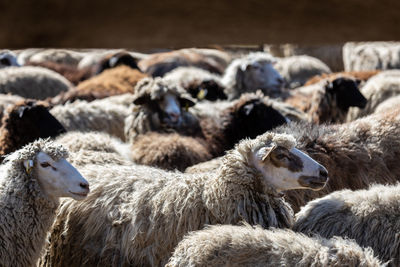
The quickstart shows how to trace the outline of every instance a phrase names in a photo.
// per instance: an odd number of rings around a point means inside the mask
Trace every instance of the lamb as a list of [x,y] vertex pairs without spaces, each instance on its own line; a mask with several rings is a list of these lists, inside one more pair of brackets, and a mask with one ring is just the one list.
[[389,98],[400,94],[400,84],[399,80],[400,76],[400,70],[391,70],[389,71],[384,71],[370,79],[361,89],[362,94],[368,99],[368,103],[366,104],[365,108],[361,110],[357,109],[350,109],[347,116],[347,121],[351,121],[364,116],[371,114],[375,111],[376,107],[385,100]]
[[344,190],[332,193],[322,198],[309,202],[296,216],[295,230],[308,234],[315,233],[327,238],[334,236],[341,236],[353,239],[359,244],[364,247],[371,247],[376,255],[383,261],[390,261],[390,266],[400,266],[400,241],[399,237],[400,227],[399,223],[400,209],[400,184],[390,186],[386,185],[373,185],[369,189],[353,191],[349,190]]
[[195,104],[195,100],[190,97],[179,85],[158,77],[154,79],[150,78],[145,78],[138,83],[135,89],[135,98],[133,102],[136,106],[133,108],[134,112],[125,119],[125,134],[126,138],[130,143],[134,143],[134,141],[139,134],[143,134],[150,131],[167,132],[176,131],[185,135],[196,135],[200,130],[197,118],[193,116],[190,112],[183,110]]
[[37,261],[44,246],[47,234],[54,220],[60,197],[67,197],[77,200],[83,200],[89,192],[89,184],[73,166],[65,159],[68,154],[66,150],[47,140],[40,139],[9,155],[5,160],[4,164],[0,166],[1,173],[0,184],[0,223],[1,227],[0,244],[0,265],[5,266],[36,266]]
[[168,172],[145,166],[124,167],[118,166],[86,166],[81,170],[94,187],[93,192],[80,206],[67,200],[60,209],[50,238],[51,242],[42,261],[42,266],[117,265],[160,266],[166,263],[174,248],[187,232],[204,228],[204,224],[237,224],[243,220],[253,225],[258,224],[264,227],[290,227],[292,218],[291,210],[277,193],[282,190],[294,188],[312,188],[318,191],[325,183],[328,177],[325,168],[295,148],[295,141],[291,136],[268,133],[251,140],[244,140],[224,156],[221,168],[213,173],[190,175],[177,172]]
[[208,227],[204,230],[189,233],[178,245],[175,250],[166,267],[181,266],[366,266],[381,266],[381,262],[375,258],[371,249],[363,249],[355,242],[337,237],[328,240],[320,237],[315,237],[311,238],[299,233],[296,233],[288,229],[276,229],[264,230],[261,227],[223,225]]
[[7,50],[4,50],[0,51],[0,69],[12,66],[20,66],[17,61],[17,59],[16,54],[11,51]]
[[283,96],[285,103],[292,105],[295,107],[308,114],[311,121],[318,124],[325,123],[338,123],[345,122],[349,108],[353,106],[361,108],[364,108],[367,103],[366,98],[360,92],[358,88],[358,81],[350,78],[340,77],[333,80],[334,81],[325,80],[313,85],[298,88],[294,90],[291,90],[289,94]]
[[371,71],[359,71],[339,72],[327,74],[323,74],[315,76],[308,80],[305,84],[305,86],[311,85],[327,79],[332,80],[339,77],[346,77],[353,78],[357,80],[360,80],[360,84],[362,84],[362,85],[372,77],[381,72],[380,70],[375,70]]
[[[7,109],[6,114],[2,119],[2,124],[0,128],[0,156],[6,155],[34,141],[39,138],[55,137],[65,132],[65,128],[49,113],[47,105],[45,103],[38,101],[38,102],[28,99],[17,103]],[[0,157],[0,161],[4,160]]]
[[96,131],[105,132],[111,135],[119,138],[123,141],[125,141],[125,132],[124,134],[125,119],[130,114],[130,110],[126,107],[121,106],[104,101],[108,98],[103,98],[100,103],[96,100],[92,102],[82,101],[79,100],[72,103],[67,103],[64,105],[60,105],[56,106],[50,110],[51,114],[62,124],[67,131]]
[[134,93],[134,88],[139,81],[148,76],[139,71],[126,66],[119,66],[114,68],[106,70],[100,74],[82,82],[75,88],[72,89],[57,96],[50,100],[52,104],[63,104],[68,101],[72,102],[78,99],[89,101],[104,98],[110,96],[128,93]]
[[40,99],[42,100],[68,90],[73,86],[69,81],[59,74],[47,69],[39,67],[23,66],[25,67],[11,67],[0,69],[0,93],[6,94],[9,93],[19,95],[26,98]]
[[168,52],[152,54],[138,62],[139,68],[144,72],[154,77],[161,77],[175,68],[185,66],[191,66],[201,68],[213,73],[222,74],[229,63],[231,59],[227,53],[213,49],[205,49],[190,48],[186,49],[182,49]]
[[254,92],[258,89],[261,89],[264,94],[270,96],[279,96],[284,80],[278,72],[272,65],[276,63],[276,59],[269,54],[260,52],[256,53],[251,53],[241,58],[235,59],[231,63],[226,69],[221,81],[226,90],[225,91],[230,100],[238,98],[242,93],[249,92]]
[[164,75],[164,79],[175,81],[189,93],[193,98],[197,98],[199,100],[204,100],[215,101],[219,99],[223,100],[228,98],[224,92],[224,88],[221,83],[219,76],[202,69],[194,67],[179,67]]
[[395,42],[374,42],[356,43],[348,42],[343,47],[343,59],[345,71],[355,71],[378,70],[396,69],[400,68],[400,44]]
[[278,60],[274,67],[280,74],[284,78],[287,88],[291,89],[296,88],[302,86],[312,77],[319,75],[332,73],[331,72],[330,68],[323,62],[316,58],[305,55],[300,56],[295,56],[283,58],[278,59]]

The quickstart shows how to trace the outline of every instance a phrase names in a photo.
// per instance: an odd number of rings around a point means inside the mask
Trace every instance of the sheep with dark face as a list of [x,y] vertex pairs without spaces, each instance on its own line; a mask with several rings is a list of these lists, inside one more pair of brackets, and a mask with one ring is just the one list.
[[276,59],[268,53],[257,52],[259,53],[251,53],[241,58],[233,60],[225,71],[224,75],[222,78],[222,83],[226,88],[226,94],[228,95],[228,99],[234,99],[239,98],[242,93],[249,92],[254,92],[259,89],[263,91],[264,94],[270,96],[278,96],[280,95],[284,80],[278,72],[273,65],[276,63]]
[[346,119],[347,113],[350,107],[355,107],[364,108],[368,102],[358,88],[359,81],[351,78],[343,77],[339,77],[331,81],[329,80],[325,80],[313,85],[303,87],[290,91],[288,95],[284,96],[285,102],[305,112],[309,115],[311,121],[315,123],[337,123],[344,122]]
[[187,135],[195,135],[200,132],[197,119],[190,113],[185,110],[189,107],[195,105],[194,101],[181,87],[176,84],[161,78],[145,78],[139,82],[135,89],[135,98],[133,102],[135,105],[133,114],[127,117],[125,121],[125,133],[126,139],[132,143],[138,134],[143,134],[150,131],[166,132],[175,131]]

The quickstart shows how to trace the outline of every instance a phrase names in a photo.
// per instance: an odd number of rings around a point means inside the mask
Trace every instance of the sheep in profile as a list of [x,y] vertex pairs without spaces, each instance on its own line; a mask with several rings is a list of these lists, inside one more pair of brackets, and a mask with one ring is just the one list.
[[46,140],[40,139],[9,155],[5,160],[4,164],[0,166],[0,225],[1,230],[0,241],[0,265],[5,266],[35,266],[45,243],[47,233],[54,221],[60,197],[68,197],[77,200],[83,200],[89,192],[89,184],[73,166],[65,159],[68,155],[66,150]]
[[327,74],[331,73],[330,68],[323,62],[316,58],[305,55],[300,56],[295,56],[283,58],[278,59],[278,60],[274,67],[280,74],[284,78],[287,88],[293,89],[302,86],[311,78],[317,75]]
[[47,69],[39,67],[24,66],[22,67],[11,67],[0,69],[0,93],[5,94],[9,93],[19,95],[26,98],[43,99],[54,96],[69,89],[73,86],[69,81],[59,74]]
[[107,98],[103,98],[98,104],[97,100],[91,102],[81,101],[79,100],[72,103],[67,103],[64,105],[58,105],[50,110],[51,114],[62,124],[67,131],[94,131],[105,132],[111,135],[119,138],[123,141],[125,141],[125,134],[124,132],[125,118],[129,115],[130,111],[127,107],[105,102]]
[[375,257],[370,249],[363,249],[355,242],[337,237],[328,240],[324,238],[316,237],[311,238],[299,233],[296,233],[288,229],[275,229],[265,230],[258,226],[254,227],[248,225],[242,226],[221,225],[208,227],[204,230],[189,233],[176,247],[173,254],[166,267],[191,266],[309,266],[363,266],[367,267],[376,266],[381,266],[381,262]]
[[258,53],[251,53],[241,58],[233,60],[230,65],[226,69],[221,81],[224,86],[225,86],[227,95],[230,100],[238,98],[242,93],[249,92],[254,92],[259,88],[265,95],[272,96],[278,96],[280,95],[284,80],[278,72],[273,66],[276,62],[275,58],[269,54],[260,52]]
[[331,81],[329,80],[325,80],[313,85],[298,88],[290,91],[289,94],[284,96],[285,103],[292,105],[295,107],[308,114],[311,121],[318,124],[325,123],[340,123],[345,121],[349,108],[353,106],[361,108],[364,108],[367,103],[366,99],[358,88],[358,81],[351,78],[343,77],[339,77]]
[[3,50],[1,51],[0,52],[0,69],[3,68],[14,66],[20,66],[17,61],[17,59],[16,54],[11,51],[7,50]]
[[224,93],[224,88],[221,83],[220,76],[211,73],[205,70],[199,68],[193,67],[179,67],[166,74],[164,77],[166,80],[170,80],[175,81],[190,94],[193,98],[197,98],[199,100],[206,100],[213,101],[227,99],[227,95]]
[[134,112],[125,119],[125,132],[126,140],[133,144],[135,138],[140,134],[152,131],[163,132],[167,132],[176,131],[185,135],[195,135],[200,131],[197,119],[190,112],[186,111],[188,107],[194,106],[194,101],[180,86],[175,83],[159,78],[145,78],[139,82],[135,89],[135,98],[133,102],[136,106],[133,108]]
[[92,185],[92,194],[79,206],[67,200],[59,210],[57,221],[54,225],[45,257],[41,264],[45,266],[72,266],[85,265],[92,266],[100,264],[108,265],[148,265],[159,266],[165,264],[172,253],[174,248],[187,232],[201,229],[207,224],[237,224],[243,220],[253,225],[258,224],[264,227],[290,227],[293,216],[290,208],[277,193],[283,190],[298,188],[310,188],[317,190],[324,186],[328,176],[325,168],[295,148],[295,142],[291,136],[267,133],[252,140],[244,140],[222,158],[223,164],[216,172],[192,175],[164,171],[154,168],[142,166],[123,167],[119,166],[86,166],[80,170],[88,178]]
[[389,98],[400,94],[400,70],[391,70],[389,71],[385,71],[378,74],[371,78],[361,89],[362,94],[368,99],[368,103],[366,105],[364,109],[357,109],[351,108],[347,116],[347,121],[351,121],[364,116],[371,114],[375,111],[376,107],[385,100]]
[[385,262],[390,261],[390,266],[400,266],[400,240],[399,236],[400,230],[399,218],[400,214],[400,184],[388,186],[382,185],[373,185],[369,189],[353,191],[349,190],[345,190],[332,193],[322,198],[311,201],[296,215],[296,222],[294,226],[295,230],[308,234],[315,233],[327,238],[334,236],[341,236],[353,239],[359,244],[364,247],[371,247],[374,251],[375,255]]
[[55,137],[65,132],[65,128],[60,123],[60,122],[49,113],[47,105],[43,102],[30,100],[24,100],[15,104],[7,109],[6,114],[2,119],[2,124],[0,128],[0,155],[4,156],[39,138]]

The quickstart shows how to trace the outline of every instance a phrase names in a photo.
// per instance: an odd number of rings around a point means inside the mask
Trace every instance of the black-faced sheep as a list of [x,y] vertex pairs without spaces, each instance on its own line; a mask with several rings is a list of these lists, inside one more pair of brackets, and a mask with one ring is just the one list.
[[207,224],[237,224],[243,220],[252,225],[258,224],[264,227],[289,227],[293,218],[290,208],[277,193],[282,190],[297,188],[312,188],[317,190],[323,186],[327,179],[327,170],[305,154],[296,149],[294,139],[287,135],[265,134],[251,140],[244,140],[223,157],[223,165],[214,173],[191,175],[174,172],[168,172],[145,166],[124,167],[118,166],[85,166],[81,171],[92,185],[92,194],[79,206],[67,200],[61,207],[50,238],[50,243],[42,263],[45,266],[72,266],[85,265],[92,266],[100,264],[108,265],[148,265],[159,266],[165,264],[172,253],[174,248],[187,232],[201,229]]
[[47,105],[41,102],[37,102],[30,100],[24,100],[8,108],[6,114],[3,118],[0,130],[0,155],[3,156],[16,150],[29,143],[34,141],[39,138],[55,137],[65,132],[65,128],[50,114],[47,108]]
[[222,100],[227,99],[224,89],[220,80],[221,77],[199,68],[191,67],[179,67],[168,73],[163,77],[167,80],[171,80],[176,82],[190,94],[193,98],[197,98],[199,100],[204,100],[215,101],[219,99]]
[[324,238],[316,237],[311,238],[299,233],[286,229],[277,229],[265,230],[260,227],[223,225],[218,226],[211,226],[203,230],[192,232],[183,239],[176,247],[173,255],[166,266],[168,267],[205,266],[244,266],[248,267],[255,266],[365,266],[363,267],[381,266],[381,262],[375,257],[371,249],[363,249],[355,242],[337,237],[333,238],[329,240]]
[[276,59],[269,54],[260,52],[258,53],[251,53],[241,58],[233,60],[229,66],[226,69],[221,81],[225,87],[225,91],[228,96],[228,99],[237,99],[242,93],[249,92],[254,92],[259,89],[266,95],[271,96],[279,96],[284,80],[278,72],[272,65],[276,63]]
[[1,51],[0,52],[0,69],[3,68],[14,66],[20,66],[17,61],[17,57],[16,56],[12,51],[7,50],[3,50]]
[[83,200],[89,192],[89,184],[73,166],[65,160],[68,154],[66,150],[48,141],[41,139],[24,147],[8,156],[0,169],[0,225],[1,230],[0,241],[0,266],[35,266],[45,242],[49,230],[54,221],[60,197],[68,197],[77,200]]
[[22,67],[11,67],[0,69],[0,93],[7,94],[7,93],[19,95],[23,97],[37,99],[44,99],[55,96],[62,92],[67,91],[74,86],[65,78],[56,72],[40,67],[24,66]]
[[363,108],[367,104],[367,100],[360,92],[358,88],[358,81],[351,78],[339,77],[332,81],[328,80],[325,80],[313,85],[298,88],[290,91],[287,95],[283,96],[285,103],[292,105],[309,115],[311,121],[318,124],[325,123],[339,123],[345,121],[349,108],[353,106]]
[[134,143],[134,139],[140,134],[152,131],[163,132],[178,132],[185,135],[197,135],[200,131],[198,121],[196,117],[186,110],[195,104],[193,98],[188,94],[177,84],[158,77],[159,78],[147,78],[143,79],[137,84],[134,94],[135,98],[133,102],[135,105],[133,113],[126,118],[125,123],[125,134],[126,138],[130,143]]
[[400,213],[400,184],[392,186],[376,185],[372,186],[367,190],[359,190],[355,191],[345,190],[332,193],[322,198],[309,202],[296,216],[295,230],[308,234],[315,233],[327,238],[334,236],[341,236],[353,239],[359,244],[364,247],[371,247],[379,258],[385,262],[390,261],[389,266],[400,266],[400,225],[399,221]]
[[296,88],[302,86],[311,78],[317,75],[326,74],[332,73],[328,66],[318,59],[310,56],[303,55],[301,56],[295,56],[284,58],[280,58],[274,66],[275,68],[285,80],[285,87],[291,89]]
[[191,66],[201,68],[213,73],[222,74],[229,63],[231,59],[229,55],[222,51],[211,49],[202,49],[190,48],[188,49],[182,49],[169,52],[159,53],[153,54],[139,61],[138,65],[142,71],[154,77],[164,76],[165,74],[178,67],[187,66]]

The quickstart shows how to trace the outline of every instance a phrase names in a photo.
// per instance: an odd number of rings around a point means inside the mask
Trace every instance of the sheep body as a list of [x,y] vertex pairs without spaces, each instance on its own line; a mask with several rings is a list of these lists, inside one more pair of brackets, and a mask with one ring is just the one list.
[[173,254],[166,267],[182,266],[301,266],[381,266],[380,260],[375,258],[371,249],[363,249],[356,243],[339,237],[335,237],[329,240],[321,237],[308,237],[303,234],[296,233],[288,229],[275,229],[265,230],[260,227],[252,227],[248,225],[243,226],[222,225],[218,226],[211,226],[203,230],[189,233],[176,247]]
[[[59,49],[44,49],[46,50],[38,51],[31,56],[29,57],[29,61],[36,63],[47,62],[52,62],[66,64],[72,66],[77,66],[79,62],[83,57],[83,54],[79,52],[71,50]],[[24,62],[24,63],[28,61],[25,57]]]
[[375,109],[374,113],[382,113],[389,112],[399,107],[400,105],[400,95],[399,95],[388,98],[387,100],[386,100],[380,103]]

